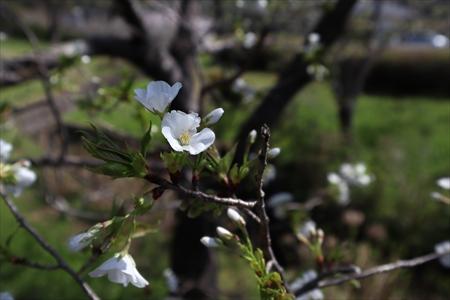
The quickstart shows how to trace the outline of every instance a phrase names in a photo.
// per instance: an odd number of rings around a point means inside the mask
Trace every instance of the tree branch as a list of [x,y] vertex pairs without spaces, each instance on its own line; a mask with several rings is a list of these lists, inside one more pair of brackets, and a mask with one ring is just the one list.
[[[263,251],[266,257],[268,265],[272,265],[282,278],[284,283],[286,283],[285,275],[283,267],[280,265],[273,252],[269,225],[270,221],[266,211],[265,204],[265,194],[263,190],[263,174],[267,165],[267,152],[269,148],[270,131],[267,125],[263,125],[261,129],[261,134],[263,141],[261,152],[259,158],[261,165],[261,170],[259,171],[257,180],[258,184],[258,202],[256,206],[257,213],[261,221],[261,231],[263,238]],[[285,284],[286,289],[288,290],[288,286]]]
[[150,182],[156,184],[165,189],[172,190],[181,194],[185,196],[195,198],[206,202],[210,202],[219,204],[223,205],[234,206],[242,208],[251,208],[256,205],[256,201],[246,201],[236,198],[225,197],[221,197],[204,193],[205,192],[191,190],[184,187],[180,185],[174,184],[163,178],[153,174],[149,174],[144,178]]
[[20,226],[24,228],[44,250],[48,253],[56,260],[58,268],[63,270],[71,276],[77,284],[81,287],[83,291],[89,299],[96,300],[100,299],[87,283],[72,269],[53,247],[49,245],[45,239],[33,228],[21,214],[16,206],[12,200],[6,194],[0,193],[0,195]]
[[445,255],[450,255],[450,251],[447,252],[440,254],[434,252],[426,255],[407,260],[400,260],[396,262],[386,264],[367,269],[363,271],[355,272],[349,275],[344,275],[338,278],[324,279],[324,277],[334,276],[338,273],[343,273],[341,272],[331,272],[321,276],[319,275],[317,279],[312,281],[308,283],[298,290],[294,292],[297,297],[307,292],[317,288],[322,288],[339,285],[352,280],[358,280],[367,278],[378,274],[390,272],[399,269],[406,268],[410,268],[418,266],[439,258]]

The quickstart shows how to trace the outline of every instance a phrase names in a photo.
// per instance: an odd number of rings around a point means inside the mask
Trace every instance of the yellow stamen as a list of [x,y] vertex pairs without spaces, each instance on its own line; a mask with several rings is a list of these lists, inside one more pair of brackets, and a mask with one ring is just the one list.
[[191,136],[190,135],[188,132],[185,132],[180,135],[179,139],[182,145],[188,145],[190,141]]

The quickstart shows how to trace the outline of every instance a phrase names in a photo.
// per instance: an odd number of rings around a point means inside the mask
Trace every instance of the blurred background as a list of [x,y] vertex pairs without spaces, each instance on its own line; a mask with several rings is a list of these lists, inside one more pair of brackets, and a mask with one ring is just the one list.
[[[81,0],[2,0],[0,4],[0,100],[1,138],[13,144],[13,159],[29,158],[38,174],[38,181],[15,202],[34,227],[77,269],[90,257],[89,253],[71,253],[67,248],[68,237],[116,214],[123,214],[133,203],[132,197],[148,190],[144,181],[123,179],[116,180],[90,172],[85,167],[96,163],[81,147],[79,130],[89,130],[89,122],[107,131],[114,138],[136,148],[152,116],[134,99],[133,89],[145,87],[151,79],[184,84],[172,108],[204,114],[217,107],[224,107],[225,113],[215,129],[219,149],[228,150],[237,142],[245,140],[249,131],[266,123],[272,128],[272,145],[281,148],[281,154],[274,160],[265,188],[267,197],[288,191],[295,203],[304,203],[319,196],[321,204],[301,213],[299,219],[312,218],[326,233],[325,249],[328,260],[356,264],[363,268],[432,252],[435,244],[450,237],[450,207],[434,200],[429,194],[439,190],[435,180],[450,176],[450,6],[447,0],[339,0],[110,0],[95,1]],[[200,289],[206,285],[214,286],[214,299],[257,299],[256,283],[246,264],[229,252],[212,253],[198,243],[199,237],[212,232],[217,220],[206,215],[191,220],[177,209],[180,202],[174,194],[165,194],[146,219],[157,231],[133,244],[132,252],[140,271],[150,282],[150,288],[121,287],[104,279],[86,279],[103,299],[164,299],[169,297],[168,268]],[[327,299],[446,299],[450,293],[450,271],[435,261],[422,266],[369,278],[358,287],[350,284],[323,290]],[[17,299],[83,299],[81,292],[64,272],[36,270],[12,264],[3,250],[0,254],[0,292],[8,291]],[[292,276],[314,267],[314,262],[304,246],[296,244],[289,232],[288,218],[271,213],[276,252]],[[43,262],[52,260],[17,224],[2,201],[0,205],[0,245],[15,255]],[[350,202],[343,206],[330,195],[327,174],[336,171],[344,162],[363,162],[375,180],[369,186],[352,189]],[[158,120],[154,119],[153,160],[157,160],[160,151],[168,147],[159,133]],[[207,264],[214,264],[215,275],[204,281],[205,274],[211,274]]]

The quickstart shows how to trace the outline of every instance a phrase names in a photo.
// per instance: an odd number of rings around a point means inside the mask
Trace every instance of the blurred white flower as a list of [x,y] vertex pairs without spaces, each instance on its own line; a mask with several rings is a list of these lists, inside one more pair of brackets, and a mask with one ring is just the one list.
[[227,215],[233,223],[234,222],[236,225],[241,226],[246,226],[246,222],[244,218],[242,216],[236,209],[232,208],[228,208],[227,211]]
[[88,274],[92,277],[101,277],[107,275],[109,280],[115,283],[121,284],[125,287],[130,283],[135,286],[139,288],[143,288],[149,284],[147,280],[143,278],[136,268],[136,265],[131,255],[128,254],[124,255],[119,254],[115,254],[114,256],[106,261],[95,270]]
[[215,248],[219,246],[220,244],[220,240],[217,239],[212,237],[206,236],[205,236],[201,238],[200,241],[205,247],[211,248]]
[[276,167],[272,164],[267,164],[263,174],[263,181],[264,185],[268,185],[267,184],[275,179],[277,175]]
[[0,300],[14,300],[14,298],[11,293],[7,292],[0,292]]
[[234,93],[241,94],[243,95],[243,99],[246,103],[250,102],[253,98],[255,94],[255,90],[250,86],[249,86],[243,78],[239,77],[233,83],[231,88]]
[[4,32],[0,31],[0,41],[4,41],[8,39],[8,35]]
[[0,188],[4,190],[6,193],[11,194],[15,197],[19,197],[22,193],[25,188],[32,185],[36,179],[36,174],[30,169],[30,161],[22,160],[12,165],[4,165],[0,162],[0,178],[6,178],[11,177],[13,182],[0,183]]
[[277,218],[282,219],[286,217],[286,213],[287,209],[286,205],[294,200],[294,196],[290,193],[286,192],[281,192],[273,195],[269,198],[268,202],[268,206],[272,208],[274,214]]
[[292,194],[288,192],[281,192],[275,194],[270,197],[268,203],[269,207],[276,207],[284,204],[293,201],[294,197],[293,194]]
[[179,152],[184,151],[188,151],[191,155],[196,155],[204,151],[214,143],[215,135],[211,129],[207,128],[202,129],[201,131],[197,133],[197,129],[200,125],[201,119],[196,113],[187,114],[181,111],[174,110],[165,114],[162,121],[162,133],[174,150]]
[[77,252],[83,249],[89,245],[93,236],[93,233],[89,232],[85,232],[72,236],[69,240],[68,245],[70,250],[76,252]]
[[11,144],[7,142],[2,139],[0,139],[0,161],[6,161],[9,159],[10,155],[11,152],[13,148]]
[[166,283],[168,287],[168,290],[172,293],[176,293],[178,289],[179,281],[176,275],[173,271],[173,270],[169,268],[164,270],[163,274],[166,280]]
[[444,241],[435,245],[435,252],[438,254],[442,254],[447,253],[447,254],[440,257],[439,260],[442,265],[447,268],[450,268],[450,241]]
[[258,6],[263,9],[265,9],[268,5],[268,0],[257,0]]
[[220,226],[216,228],[216,231],[219,237],[220,238],[224,240],[231,240],[234,236],[230,231]]
[[[314,270],[310,270],[305,272],[298,278],[293,282],[291,283],[290,288],[291,290],[296,291],[300,289],[307,284],[317,278],[317,274]],[[320,300],[324,299],[324,297],[323,292],[319,289],[315,289],[297,297],[296,300]]]
[[249,32],[245,34],[244,39],[243,46],[248,49],[252,47],[256,44],[257,40],[256,34],[252,32]]
[[450,190],[450,177],[446,177],[438,179],[436,183],[437,183],[437,185],[443,189]]
[[328,175],[328,179],[329,183],[337,187],[338,193],[338,203],[342,205],[347,205],[350,201],[350,190],[347,182],[339,175],[335,173],[329,173]]
[[366,166],[362,163],[353,164],[345,163],[341,165],[340,169],[340,173],[343,178],[350,184],[354,185],[365,186],[371,183],[373,179],[372,178],[371,176],[367,174],[367,170]]
[[281,150],[279,147],[275,147],[268,150],[267,155],[269,159],[273,159],[277,157],[280,154]]
[[315,63],[307,66],[307,73],[311,76],[316,80],[320,81],[324,80],[327,75],[328,77],[329,71],[324,65],[316,63]]
[[235,6],[236,4],[236,7],[240,8],[244,7],[245,3],[245,1],[243,0],[237,0]]
[[310,220],[304,222],[301,227],[299,231],[300,234],[305,237],[308,238],[316,233],[317,231],[316,223],[314,221]]
[[211,125],[217,123],[223,115],[224,111],[222,108],[217,108],[212,111],[204,117],[204,123],[207,125]]
[[88,55],[82,55],[81,58],[81,62],[84,64],[89,64],[91,61],[91,57]]
[[313,32],[308,35],[308,40],[309,44],[314,45],[315,45],[319,44],[320,40],[320,35],[318,33],[314,32]]
[[152,112],[158,113],[163,113],[169,105],[177,95],[182,86],[182,84],[178,82],[171,86],[167,83],[163,81],[154,81],[149,83],[146,89],[135,89],[135,99],[139,101],[142,105]]

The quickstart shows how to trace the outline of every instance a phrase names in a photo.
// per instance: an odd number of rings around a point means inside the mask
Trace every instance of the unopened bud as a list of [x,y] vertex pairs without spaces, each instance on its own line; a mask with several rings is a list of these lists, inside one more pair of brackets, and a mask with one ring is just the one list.
[[220,239],[221,238],[223,240],[231,240],[234,236],[231,232],[224,228],[219,226],[219,227],[216,228],[216,231]]
[[249,143],[251,144],[255,143],[257,135],[257,132],[254,128],[249,134]]
[[217,108],[210,112],[205,118],[205,124],[207,125],[211,125],[217,123],[223,115],[224,111],[222,108]]
[[276,148],[271,148],[267,153],[268,158],[271,159],[275,158],[276,157],[280,154],[281,150],[279,147],[274,147]]
[[227,215],[230,219],[233,222],[237,225],[242,227],[246,226],[246,222],[245,220],[237,210],[233,208],[228,208],[227,213]]
[[219,246],[221,242],[218,239],[207,236],[205,236],[201,238],[200,241],[205,247],[211,248],[215,248]]

